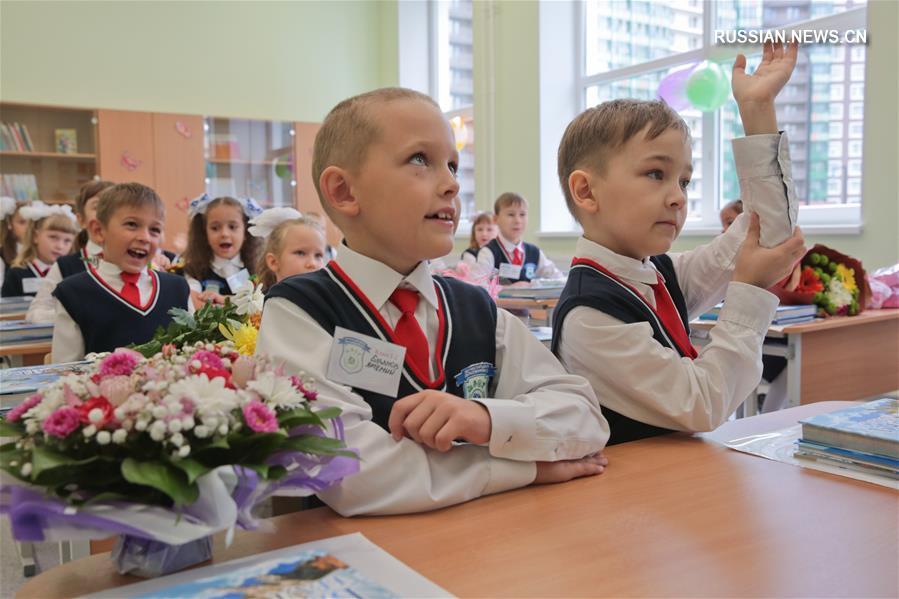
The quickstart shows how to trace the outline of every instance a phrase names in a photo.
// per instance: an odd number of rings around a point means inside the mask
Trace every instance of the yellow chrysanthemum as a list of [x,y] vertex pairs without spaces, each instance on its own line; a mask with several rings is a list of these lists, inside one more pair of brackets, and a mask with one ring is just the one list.
[[854,270],[843,265],[839,264],[837,267],[836,273],[842,281],[845,288],[851,292],[857,289]]
[[233,342],[238,353],[245,355],[253,355],[255,352],[256,342],[259,330],[250,324],[244,324],[236,330],[219,323],[219,330],[227,339]]

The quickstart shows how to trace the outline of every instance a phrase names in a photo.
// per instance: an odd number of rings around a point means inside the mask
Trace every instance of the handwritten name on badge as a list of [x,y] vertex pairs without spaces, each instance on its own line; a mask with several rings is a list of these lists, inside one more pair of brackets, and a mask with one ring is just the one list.
[[503,263],[499,265],[499,277],[506,279],[515,279],[517,280],[520,276],[522,267],[520,265],[516,265],[508,263]]
[[23,293],[28,294],[33,294],[37,293],[41,279],[34,277],[30,278],[23,278],[22,281]]
[[326,375],[329,380],[393,397],[397,396],[406,351],[405,347],[387,342],[340,327],[335,327],[334,336]]

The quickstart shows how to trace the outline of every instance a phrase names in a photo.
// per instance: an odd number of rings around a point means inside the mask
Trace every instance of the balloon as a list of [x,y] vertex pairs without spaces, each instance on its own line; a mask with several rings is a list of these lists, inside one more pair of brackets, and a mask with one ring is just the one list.
[[291,158],[289,156],[278,158],[274,166],[275,173],[278,177],[283,179],[288,178],[292,178],[293,172],[293,167]]
[[730,93],[730,82],[724,69],[716,63],[710,62],[704,62],[693,71],[686,83],[686,97],[694,107],[704,112],[714,111],[725,103]]
[[690,76],[693,72],[697,65],[696,64],[680,69],[670,73],[661,80],[658,88],[657,95],[663,100],[675,111],[679,111],[689,107],[690,103],[686,96],[686,83]]

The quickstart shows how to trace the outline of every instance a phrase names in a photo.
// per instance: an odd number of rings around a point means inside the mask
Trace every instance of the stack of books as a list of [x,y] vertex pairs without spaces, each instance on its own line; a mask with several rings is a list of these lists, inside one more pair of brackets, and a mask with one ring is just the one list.
[[[778,306],[772,324],[776,325],[797,324],[814,320],[817,312],[817,306],[812,305],[782,305]],[[698,319],[706,321],[713,321],[717,320],[724,303],[720,303],[708,312],[701,315]]]
[[88,360],[77,362],[9,368],[0,370],[0,414],[4,413],[21,402],[41,388],[68,374],[81,374],[88,371],[93,362]]
[[803,436],[797,442],[795,457],[816,461],[838,467],[886,477],[895,480],[899,480],[899,399],[883,398],[827,414],[822,414],[800,421]]
[[23,152],[34,152],[34,145],[30,136],[27,126],[14,122],[12,123],[0,123],[0,150],[4,151]]
[[53,334],[53,323],[31,323],[25,320],[12,320],[10,321],[0,321],[0,345],[5,345],[31,343],[45,341],[49,342],[52,338]]
[[11,296],[9,297],[0,298],[0,315],[5,315],[28,312],[27,311],[34,296]]
[[523,286],[517,287],[511,286],[503,287],[499,294],[498,298],[508,298],[538,300],[555,299],[559,298],[565,285],[566,280],[548,279],[536,279],[528,286]]
[[0,194],[14,198],[18,202],[34,201],[39,199],[37,182],[34,174],[5,174],[0,176]]

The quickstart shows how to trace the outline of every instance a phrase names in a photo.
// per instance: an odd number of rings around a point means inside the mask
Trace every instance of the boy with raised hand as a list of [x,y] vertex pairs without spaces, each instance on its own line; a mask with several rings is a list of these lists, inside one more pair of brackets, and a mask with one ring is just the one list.
[[346,236],[339,258],[318,272],[292,277],[275,285],[268,293],[256,351],[285,364],[286,372],[305,372],[317,381],[319,404],[342,408],[348,446],[359,449],[362,470],[319,496],[342,515],[407,513],[434,509],[537,482],[558,482],[601,472],[606,461],[600,454],[609,432],[589,384],[583,378],[568,374],[518,319],[497,308],[483,289],[429,274],[428,261],[452,250],[458,157],[451,128],[433,99],[411,90],[388,87],[342,101],[329,113],[315,139],[312,176],[325,211]]
[[[778,133],[773,99],[788,80],[796,62],[797,46],[785,48],[766,44],[761,64],[752,76],[745,74],[746,57],[738,56],[733,69],[733,88],[747,137],[733,141],[735,161],[741,185],[745,210],[726,232],[707,245],[681,254],[666,254],[686,221],[686,190],[692,173],[690,135],[685,122],[663,102],[628,100],[608,101],[579,115],[569,125],[559,146],[559,176],[569,209],[585,230],[578,242],[569,278],[554,314],[552,348],[569,372],[586,376],[593,386],[611,426],[611,444],[674,431],[702,431],[717,428],[755,388],[761,375],[761,346],[779,300],[765,289],[785,276],[804,253],[802,234],[794,226],[797,213],[789,165],[786,135]],[[698,355],[690,342],[688,322],[721,300],[727,298],[708,345]]]

